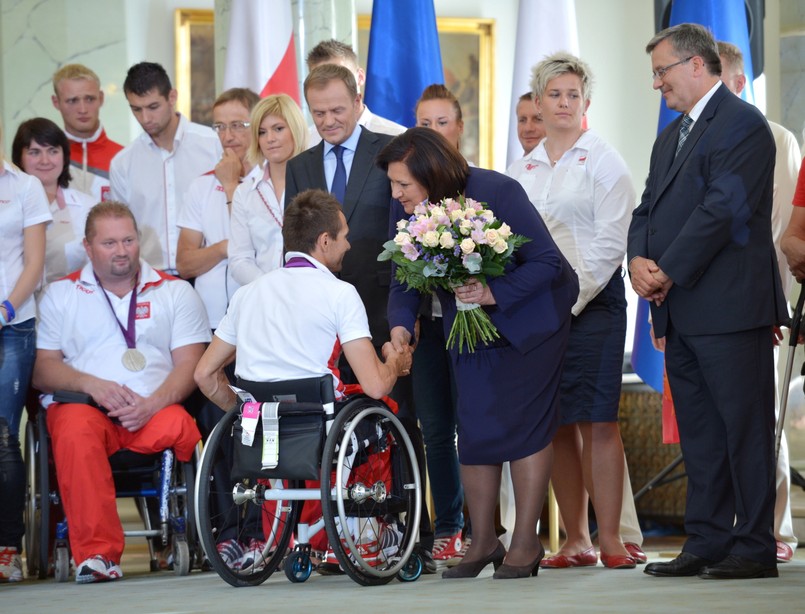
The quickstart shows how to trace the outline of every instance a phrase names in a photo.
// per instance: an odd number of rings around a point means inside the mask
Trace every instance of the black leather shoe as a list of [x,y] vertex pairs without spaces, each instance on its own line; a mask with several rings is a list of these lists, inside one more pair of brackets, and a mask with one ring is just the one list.
[[702,568],[713,562],[711,561],[686,552],[683,552],[670,562],[657,562],[648,564],[644,569],[644,573],[655,576],[662,577],[681,577],[698,575]]
[[414,551],[420,558],[423,564],[422,574],[437,574],[437,564],[433,558],[431,551],[421,546],[415,546]]
[[767,578],[774,578],[778,577],[778,571],[776,565],[767,566],[747,558],[736,555],[728,555],[725,559],[715,564],[706,566],[699,572],[698,576],[703,579],[744,579]]

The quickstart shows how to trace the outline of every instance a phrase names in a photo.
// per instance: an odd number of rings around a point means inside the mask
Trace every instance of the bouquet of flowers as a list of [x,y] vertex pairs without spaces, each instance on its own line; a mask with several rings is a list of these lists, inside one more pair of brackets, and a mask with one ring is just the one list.
[[[489,278],[503,275],[505,266],[518,248],[531,239],[513,233],[508,225],[495,218],[494,212],[482,203],[461,196],[457,199],[447,198],[438,203],[423,202],[414,209],[413,215],[397,222],[397,236],[383,245],[384,250],[378,257],[379,261],[391,260],[397,264],[396,279],[419,292],[430,292],[440,287],[451,292],[455,286],[465,285],[472,276],[486,286]],[[472,353],[478,342],[487,343],[499,337],[499,333],[486,312],[477,304],[466,304],[456,298],[458,311],[447,341],[448,349],[458,344],[459,353],[465,347]]]

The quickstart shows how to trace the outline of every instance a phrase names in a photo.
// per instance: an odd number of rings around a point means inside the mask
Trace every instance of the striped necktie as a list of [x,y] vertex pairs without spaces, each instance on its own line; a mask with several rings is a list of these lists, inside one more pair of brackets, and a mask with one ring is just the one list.
[[689,134],[691,125],[693,124],[692,118],[688,115],[684,115],[680,126],[677,146],[675,156],[679,153],[683,146]]

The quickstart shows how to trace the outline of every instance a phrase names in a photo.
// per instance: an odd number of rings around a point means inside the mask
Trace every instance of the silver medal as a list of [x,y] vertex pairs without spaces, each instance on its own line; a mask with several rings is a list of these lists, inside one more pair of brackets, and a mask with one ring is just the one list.
[[122,354],[122,365],[128,370],[134,372],[142,371],[146,366],[146,358],[140,351],[135,348],[129,348]]

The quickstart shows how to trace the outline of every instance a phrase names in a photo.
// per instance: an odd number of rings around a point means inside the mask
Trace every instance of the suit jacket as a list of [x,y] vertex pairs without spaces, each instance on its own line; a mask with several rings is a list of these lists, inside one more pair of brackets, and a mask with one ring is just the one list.
[[627,254],[629,261],[636,256],[652,259],[674,282],[661,307],[650,305],[655,335],[665,336],[669,320],[682,335],[717,334],[747,330],[786,321],[787,315],[772,239],[771,222],[775,144],[766,120],[756,108],[735,96],[722,84],[712,97],[695,123],[682,149],[675,155],[681,117],[674,121],[658,137],[652,150],[649,175],[640,205],[634,210],[629,232]]
[[[340,278],[355,286],[366,308],[373,344],[379,347],[390,338],[386,311],[391,274],[390,262],[377,262],[388,233],[389,204],[391,200],[390,183],[385,173],[375,165],[376,156],[393,137],[377,134],[362,128],[348,178],[343,209],[349,228],[349,239],[351,248],[344,257]],[[327,190],[323,159],[324,143],[320,143],[288,161],[286,168],[285,206],[300,192],[309,189]]]
[[[471,168],[464,195],[486,204],[499,219],[510,225],[513,232],[533,239],[517,250],[513,262],[508,265],[504,276],[488,280],[497,305],[484,307],[501,334],[520,353],[529,352],[564,329],[571,316],[571,309],[577,298],[579,289],[577,276],[554,242],[547,228],[522,187],[516,180],[496,172],[477,168]],[[412,332],[419,306],[419,292],[410,291],[394,278],[389,301],[389,323],[391,327],[402,325]],[[445,331],[449,331],[456,314],[455,300],[452,294],[439,291],[443,311]],[[390,229],[392,233],[397,220],[407,216],[397,200],[393,201]]]

